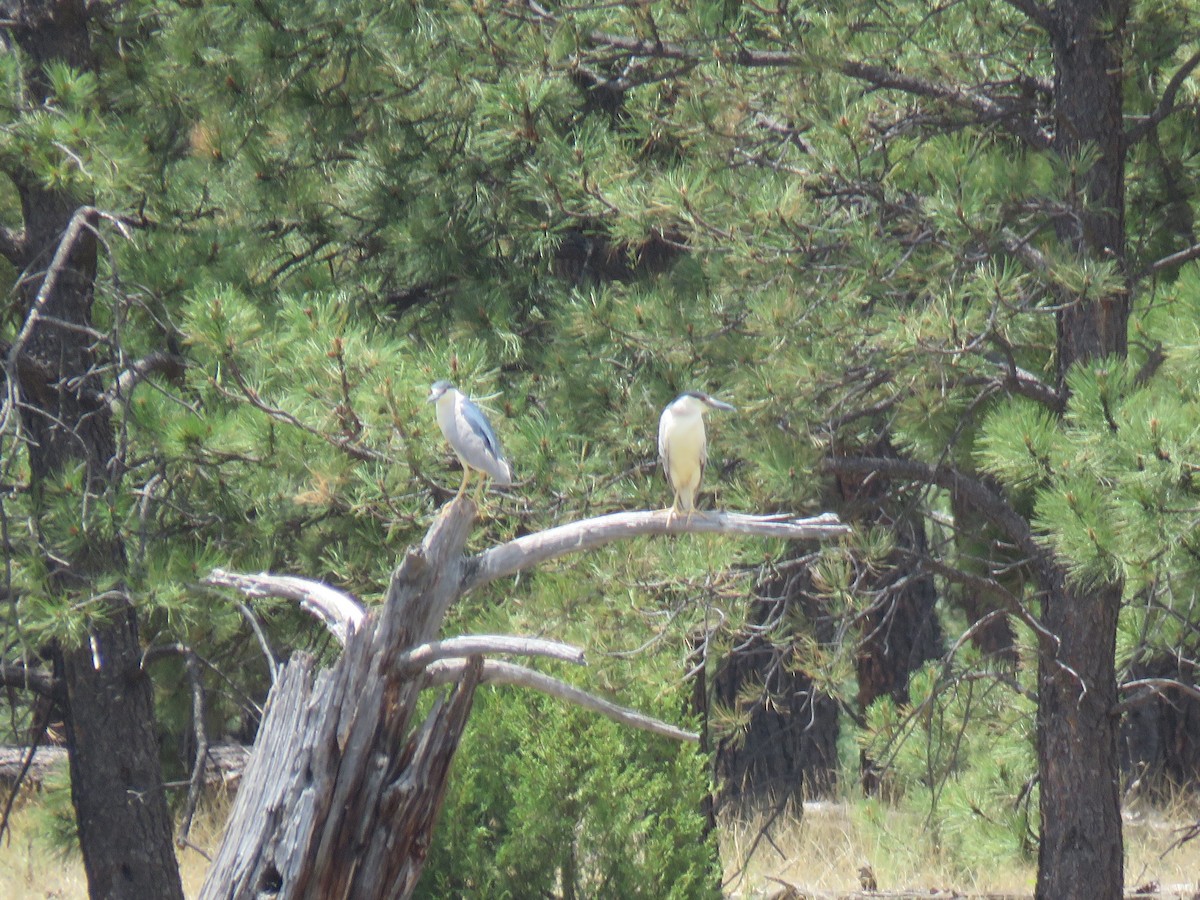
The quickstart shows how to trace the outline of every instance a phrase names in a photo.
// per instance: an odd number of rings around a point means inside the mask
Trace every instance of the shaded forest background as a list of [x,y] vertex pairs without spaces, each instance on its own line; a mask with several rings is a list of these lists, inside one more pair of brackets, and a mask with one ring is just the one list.
[[[425,878],[428,896],[604,887],[612,895],[695,896],[715,889],[712,817],[721,806],[855,789],[927,810],[963,869],[1036,856],[1041,896],[1116,896],[1121,889],[1119,797],[1193,785],[1200,749],[1196,688],[1200,330],[1200,245],[1195,232],[1197,9],[1193,3],[849,3],[379,4],[372,2],[30,3],[1,1],[0,218],[0,360],[0,529],[9,743],[61,736],[72,749],[72,795],[94,895],[120,896],[114,841],[151,833],[148,885],[172,881],[167,779],[187,778],[208,740],[253,740],[274,664],[298,648],[331,658],[338,647],[299,611],[277,600],[244,605],[199,585],[211,568],[298,573],[377,599],[398,559],[455,490],[459,475],[424,400],[430,381],[449,377],[489,409],[519,484],[489,497],[473,549],[583,516],[669,502],[654,459],[657,412],[682,389],[708,389],[739,408],[711,424],[706,506],[799,514],[833,510],[857,526],[853,539],[821,549],[696,537],[623,544],[478,593],[452,612],[447,631],[533,634],[587,647],[587,673],[555,672],[704,734],[699,750],[632,733],[544,699],[499,690],[479,698]],[[131,770],[154,801],[134,811],[124,796]],[[1101,822],[1094,848],[1071,843],[1079,822]]]

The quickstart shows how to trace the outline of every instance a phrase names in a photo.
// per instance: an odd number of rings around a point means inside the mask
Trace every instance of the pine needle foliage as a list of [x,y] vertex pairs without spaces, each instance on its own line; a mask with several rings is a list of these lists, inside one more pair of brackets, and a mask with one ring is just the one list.
[[[135,231],[133,243],[109,231],[95,303],[110,351],[105,377],[166,346],[187,360],[179,378],[150,377],[115,399],[125,464],[122,492],[84,523],[78,510],[79,472],[49,484],[42,508],[78,540],[120,531],[130,549],[130,590],[156,643],[184,643],[217,660],[238,689],[214,701],[213,718],[229,730],[267,683],[238,611],[194,586],[210,567],[298,572],[376,600],[396,559],[455,488],[460,473],[423,401],[430,381],[449,377],[484,404],[515,467],[517,487],[489,497],[472,549],[586,514],[666,505],[669,493],[654,465],[657,413],[682,389],[708,388],[739,407],[711,420],[703,505],[757,511],[815,512],[840,499],[823,461],[886,446],[901,459],[954,470],[993,486],[1079,585],[1120,581],[1126,603],[1117,638],[1123,666],[1186,649],[1195,615],[1200,266],[1167,266],[1135,284],[1128,359],[1091,359],[1058,377],[1056,322],[1066,306],[1124,293],[1129,284],[1118,262],[1075,253],[1058,233],[1095,148],[1059,155],[1018,133],[1052,128],[1046,95],[1055,70],[1047,43],[1015,5],[898,3],[499,5],[255,0],[185,5],[139,0],[107,10],[98,77],[57,66],[45,109],[0,109],[0,157],[49,185],[84,188]],[[498,693],[482,702],[445,818],[445,847],[460,850],[458,871],[436,847],[429,886],[469,893],[629,889],[706,883],[708,847],[697,840],[698,760],[535,700]],[[713,668],[785,551],[774,543],[683,538],[627,544],[481,592],[455,611],[451,629],[542,633],[612,654],[593,674],[602,686],[673,716],[684,706],[693,640],[703,634]],[[1021,636],[1015,671],[966,648],[915,675],[907,694],[860,710],[861,738],[899,797],[928,799],[944,843],[972,867],[988,858],[972,846],[1027,852],[1029,753],[1032,651]],[[896,534],[876,524],[822,555],[810,571],[821,612],[792,610],[764,638],[853,709],[855,659],[882,580],[905,575]],[[24,450],[6,431],[0,482],[10,656],[32,658],[46,641],[82,642],[93,614],[84,598],[55,596],[35,542]],[[1128,152],[1128,271],[1141,272],[1193,240],[1196,129],[1187,115],[1170,115]],[[944,488],[892,494],[921,523],[939,573],[940,621],[967,630],[965,576],[986,577],[1037,611],[1017,558]],[[1140,3],[1127,23],[1127,118],[1150,116],[1166,82],[1193,54],[1195,4]],[[326,647],[314,626],[278,604],[256,606],[277,646]],[[757,681],[712,724],[734,736],[763,690]],[[18,96],[21,60],[0,54],[0,84]],[[185,722],[183,692],[163,691],[164,720]],[[18,225],[15,195],[0,187],[0,224]],[[11,308],[2,315],[4,342],[21,328]],[[969,102],[992,97],[1008,117]],[[904,90],[913,81],[955,90]],[[1196,99],[1186,78],[1177,102]],[[545,804],[561,816],[535,822]]]

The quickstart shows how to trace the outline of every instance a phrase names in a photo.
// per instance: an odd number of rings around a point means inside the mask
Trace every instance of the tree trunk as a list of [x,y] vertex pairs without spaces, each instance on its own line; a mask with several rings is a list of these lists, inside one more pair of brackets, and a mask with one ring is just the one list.
[[[1087,590],[1069,587],[1061,566],[1049,565],[1042,579],[1043,622],[1059,641],[1057,655],[1042,654],[1039,663],[1038,742],[1041,818],[1037,896],[1045,900],[1121,898],[1123,891],[1123,852],[1119,796],[1118,718],[1111,713],[1116,702],[1115,636],[1123,589],[1119,583],[1093,585]],[[1095,158],[1076,178],[1070,212],[1054,223],[1061,243],[1081,256],[1125,266],[1122,59],[1127,0],[1068,0],[1055,6],[1048,26],[1055,58],[1055,152],[1065,159]],[[1126,355],[1129,306],[1128,288],[1107,296],[1068,298],[1058,316],[1058,377],[1063,386],[1071,366],[1097,357]]]
[[[120,486],[121,473],[110,409],[99,377],[91,314],[97,265],[96,218],[82,211],[80,199],[64,191],[47,189],[35,175],[12,175],[22,203],[26,279],[20,286],[26,320],[12,350],[16,352],[22,415],[39,536],[53,587],[64,597],[91,602],[97,616],[84,647],[55,649],[55,667],[66,694],[66,726],[73,796],[90,895],[94,898],[183,898],[158,755],[151,686],[142,669],[135,610],[117,581],[125,566],[124,549],[107,513]],[[33,103],[49,100],[46,66],[63,61],[78,69],[94,68],[88,27],[91,6],[82,0],[60,0],[52,3],[6,2],[0,9],[29,60],[26,85]],[[78,506],[63,514],[63,481],[79,470]]]
[[1037,896],[1046,900],[1120,898],[1123,894],[1123,857],[1119,794],[1118,717],[1111,713],[1118,699],[1114,664],[1116,624],[1121,594],[1119,586],[1102,585],[1089,592],[1069,590],[1062,588],[1045,598],[1044,625],[1062,641],[1057,656],[1041,655],[1039,664],[1038,751],[1040,786],[1041,831]]
[[476,657],[448,702],[437,702],[422,726],[409,734],[424,678],[394,664],[404,650],[433,638],[461,583],[463,551],[475,513],[474,504],[464,499],[446,507],[419,550],[411,550],[394,574],[383,609],[352,633],[334,667],[313,677],[311,662],[300,656],[291,661],[272,690],[270,704],[225,835],[202,888],[201,898],[255,898],[266,892],[289,898],[399,898],[411,895],[422,871],[446,787],[448,770],[470,710],[481,661]]

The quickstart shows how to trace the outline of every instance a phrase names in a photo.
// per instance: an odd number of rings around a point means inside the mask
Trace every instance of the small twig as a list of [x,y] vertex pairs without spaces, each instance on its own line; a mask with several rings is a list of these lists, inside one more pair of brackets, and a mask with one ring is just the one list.
[[185,645],[182,649],[187,677],[191,687],[193,703],[192,709],[193,727],[196,743],[195,758],[176,843],[180,848],[187,846],[191,827],[203,784],[209,745],[205,726],[206,704],[204,687],[201,675],[199,657]]
[[245,603],[238,601],[234,604],[254,633],[266,658],[272,685],[277,680],[280,664],[269,643],[262,625],[254,611]]
[[[288,424],[322,440],[353,458],[364,461],[375,461],[386,462],[390,461],[386,455],[363,445],[348,437],[335,437],[303,422],[291,413],[267,403],[245,379],[232,355],[225,358],[226,369],[237,384],[243,398],[254,407],[274,419]],[[218,391],[232,397],[237,395],[217,385]]]
[[10,818],[12,810],[21,787],[33,761],[34,756],[50,722],[51,715],[56,706],[48,696],[43,698],[32,729],[32,737],[20,770],[5,801],[3,810],[0,814],[0,838],[7,836],[11,844]]

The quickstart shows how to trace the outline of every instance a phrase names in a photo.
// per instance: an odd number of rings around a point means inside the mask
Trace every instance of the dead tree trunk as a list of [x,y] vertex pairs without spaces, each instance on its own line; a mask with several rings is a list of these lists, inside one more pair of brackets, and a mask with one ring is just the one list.
[[[301,599],[327,621],[337,621],[347,636],[343,655],[331,669],[316,673],[308,657],[294,657],[272,689],[267,712],[225,836],[202,889],[201,898],[369,898],[409,896],[419,881],[446,786],[449,769],[479,682],[496,681],[531,686],[583,704],[620,721],[676,739],[695,740],[697,736],[627,710],[521,666],[485,659],[483,654],[500,652],[555,656],[582,662],[582,653],[546,641],[478,637],[434,641],[448,608],[464,592],[550,559],[639,534],[701,531],[764,534],[794,539],[816,539],[846,532],[834,516],[793,523],[727,514],[670,519],[666,511],[617,514],[571,524],[518,539],[467,559],[462,553],[475,515],[475,505],[465,497],[446,506],[420,546],[411,549],[393,575],[384,605],[378,612],[363,616],[352,598],[299,579],[214,573],[208,580],[258,594],[271,593]],[[438,700],[420,725],[412,727],[419,692],[430,683],[455,682],[449,697]]]

